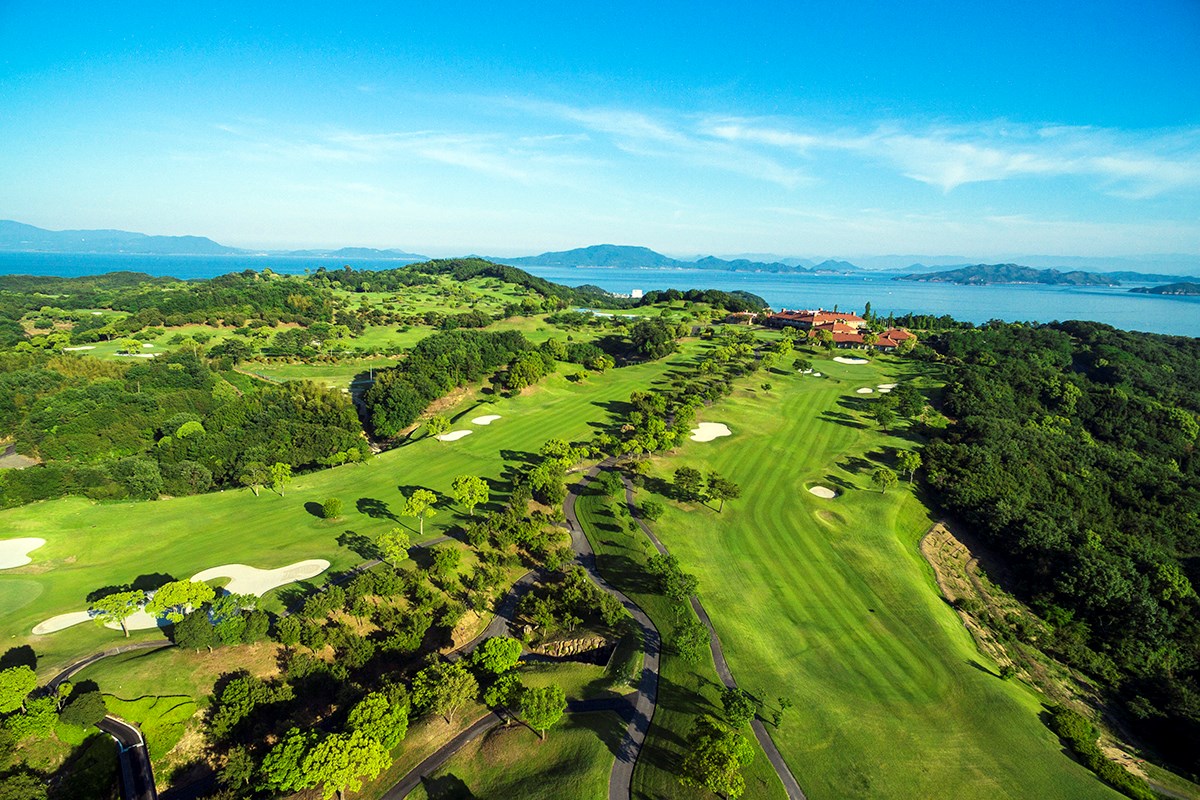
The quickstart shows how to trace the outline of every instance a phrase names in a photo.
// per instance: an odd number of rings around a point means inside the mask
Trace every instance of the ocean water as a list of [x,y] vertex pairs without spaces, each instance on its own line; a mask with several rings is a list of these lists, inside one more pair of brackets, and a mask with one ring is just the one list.
[[[860,312],[868,301],[877,314],[946,314],[978,324],[991,320],[1046,322],[1079,319],[1102,322],[1124,329],[1200,337],[1200,297],[1177,297],[1130,294],[1131,282],[1119,287],[1019,286],[962,286],[951,284],[893,281],[892,275],[880,273],[846,276],[824,276],[675,269],[529,267],[527,271],[552,281],[569,285],[594,284],[610,291],[627,294],[633,290],[707,288],[748,291],[764,297],[773,308],[834,308]],[[279,273],[300,274],[323,266],[333,270],[347,263],[358,269],[391,269],[405,263],[389,260],[251,256],[145,256],[0,253],[0,274],[24,274],[77,276],[124,270],[189,279],[204,278],[247,269],[260,270],[268,267]]]

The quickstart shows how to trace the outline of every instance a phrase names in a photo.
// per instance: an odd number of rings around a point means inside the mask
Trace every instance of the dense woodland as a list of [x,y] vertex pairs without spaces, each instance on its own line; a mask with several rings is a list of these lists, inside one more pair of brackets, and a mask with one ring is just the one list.
[[944,332],[927,343],[951,368],[943,409],[955,422],[925,448],[926,476],[940,503],[980,532],[1007,559],[1019,591],[1052,627],[1051,639],[1037,643],[1107,686],[1141,733],[1189,771],[1200,771],[1200,606],[1194,587],[1200,583],[1200,458],[1196,453],[1200,408],[1200,340],[1120,331],[1097,323],[1071,322],[1040,326],[994,323],[977,330]]

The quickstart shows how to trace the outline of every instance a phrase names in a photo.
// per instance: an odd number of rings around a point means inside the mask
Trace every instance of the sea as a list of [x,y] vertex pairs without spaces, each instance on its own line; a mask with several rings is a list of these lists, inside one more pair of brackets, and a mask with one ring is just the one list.
[[[572,286],[591,284],[615,293],[629,294],[635,290],[708,288],[747,291],[763,297],[775,309],[821,308],[860,312],[868,301],[876,314],[945,314],[978,324],[991,320],[1045,322],[1076,319],[1096,321],[1124,329],[1200,338],[1200,297],[1158,296],[1129,293],[1129,289],[1142,284],[1126,282],[1116,287],[1017,285],[970,286],[893,280],[895,274],[875,272],[847,275],[817,275],[798,273],[735,272],[683,269],[575,267],[532,267],[523,268],[548,280]],[[283,274],[302,274],[322,268],[337,269],[347,264],[357,269],[393,269],[406,263],[393,260],[271,256],[267,255],[173,256],[31,253],[0,253],[0,274],[27,274],[71,277],[123,270],[187,279],[208,278],[227,273],[268,268]]]

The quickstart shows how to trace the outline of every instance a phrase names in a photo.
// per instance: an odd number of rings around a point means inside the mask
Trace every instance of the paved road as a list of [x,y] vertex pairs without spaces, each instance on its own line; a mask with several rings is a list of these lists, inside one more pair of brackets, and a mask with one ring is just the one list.
[[576,553],[577,559],[598,585],[618,598],[630,613],[642,632],[645,652],[642,675],[634,699],[634,712],[628,723],[624,740],[619,748],[609,782],[609,800],[628,800],[631,796],[632,776],[656,708],[661,656],[661,638],[654,623],[637,604],[607,583],[596,571],[594,553],[582,529],[575,511],[576,500],[583,489],[594,479],[601,469],[614,463],[611,458],[587,471],[583,481],[573,484],[564,504],[564,511],[571,536],[571,544]]
[[[750,723],[755,736],[783,785],[789,797],[793,800],[806,800],[806,796],[778,750],[761,718],[756,718]],[[690,596],[690,603],[700,620],[708,630],[710,647],[718,675],[725,686],[729,688],[736,688],[737,684],[727,663],[718,637],[710,617],[697,596]],[[626,502],[633,517],[658,551],[664,555],[668,555],[668,550],[655,535],[642,518],[634,500],[634,489],[628,477],[622,473],[625,488]]]
[[119,757],[123,800],[157,800],[158,796],[145,742],[139,730],[129,723],[109,714],[96,725],[115,739],[119,746]]
[[[610,460],[589,470],[582,481],[572,486],[564,504],[564,512],[576,560],[600,587],[616,596],[629,611],[642,630],[645,654],[642,676],[636,691],[623,697],[569,702],[568,713],[615,711],[627,721],[626,734],[617,754],[609,783],[609,800],[628,800],[631,795],[632,774],[655,710],[661,649],[658,631],[648,616],[631,600],[605,582],[595,569],[595,555],[579,523],[574,508],[579,492],[596,476],[602,467],[612,464]],[[401,800],[464,746],[501,723],[503,719],[492,711],[421,762],[385,794],[381,800]],[[493,621],[484,632],[455,651],[449,658],[461,657],[488,636],[509,635],[509,628],[519,597],[533,585],[539,574],[532,572],[520,578],[502,602]]]

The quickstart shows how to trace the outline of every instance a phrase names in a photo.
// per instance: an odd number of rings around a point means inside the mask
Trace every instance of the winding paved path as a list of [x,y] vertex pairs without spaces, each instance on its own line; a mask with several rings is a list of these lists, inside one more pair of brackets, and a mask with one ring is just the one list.
[[[791,800],[806,800],[806,796],[778,750],[762,720],[757,717],[751,723],[752,730]],[[737,688],[737,684],[728,665],[711,619],[698,597],[694,595],[689,598],[692,608],[709,632],[709,642],[716,670],[723,684],[729,688]],[[627,475],[621,474],[625,489],[626,503],[632,516],[661,555],[668,555],[668,550],[655,535],[642,518],[634,500],[634,489]]]
[[[575,502],[579,494],[602,468],[613,464],[611,459],[590,469],[582,480],[571,487],[564,505],[564,514],[576,560],[599,586],[619,599],[642,630],[645,654],[642,674],[637,691],[623,697],[569,702],[568,713],[614,711],[627,721],[626,733],[617,753],[609,782],[609,800],[628,800],[631,796],[632,776],[656,707],[661,645],[657,628],[637,604],[607,583],[596,571],[594,553],[575,514]],[[380,800],[401,800],[464,746],[503,722],[503,718],[495,712],[489,712],[417,765],[386,793]],[[464,655],[486,637],[510,635],[509,628],[519,597],[533,585],[538,573],[532,572],[520,578],[502,602],[492,623],[478,636],[446,657],[453,659]]]

